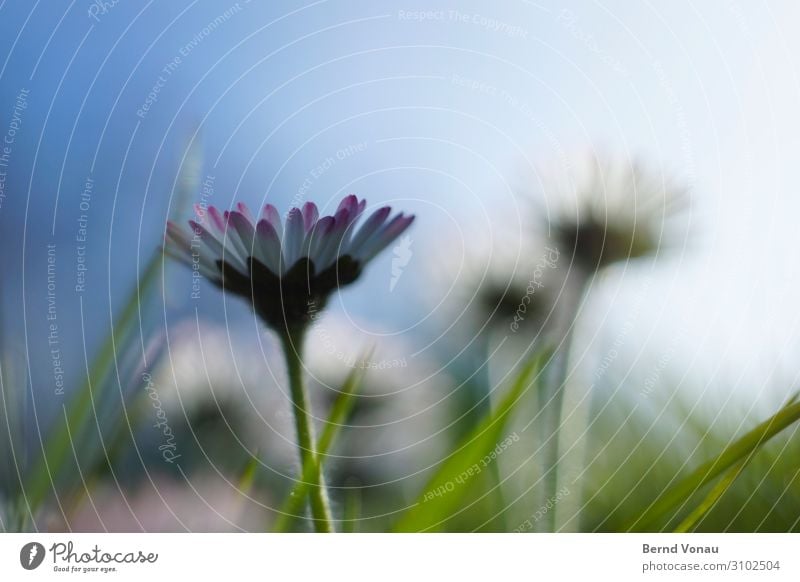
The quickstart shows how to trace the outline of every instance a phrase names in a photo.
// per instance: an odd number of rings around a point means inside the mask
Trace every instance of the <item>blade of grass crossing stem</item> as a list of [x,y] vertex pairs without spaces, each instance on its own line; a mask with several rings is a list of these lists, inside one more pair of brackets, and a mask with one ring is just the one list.
[[69,436],[82,434],[86,425],[91,419],[94,389],[103,385],[103,379],[112,372],[114,364],[114,345],[121,345],[122,341],[137,323],[139,297],[157,281],[162,253],[158,250],[153,255],[146,266],[138,287],[134,287],[125,304],[117,324],[93,360],[88,376],[63,407],[63,416],[58,418],[43,443],[42,453],[26,480],[25,491],[31,510],[36,510],[49,491],[55,490],[59,475],[72,454],[72,444]]
[[[753,450],[744,458],[739,461],[733,466],[726,473],[703,500],[675,529],[675,533],[685,533],[693,530],[711,510],[725,493],[733,484],[744,469],[750,462],[757,452],[757,450]],[[788,401],[786,407],[796,402],[800,393],[795,393]]]
[[240,515],[244,515],[247,510],[248,503],[252,500],[251,495],[254,489],[255,482],[260,462],[258,450],[256,450],[252,456],[247,460],[239,476],[237,487],[239,493],[236,504]]
[[[465,439],[463,444],[444,462],[430,480],[415,504],[403,514],[393,529],[398,532],[410,532],[433,531],[440,529],[453,516],[460,511],[469,509],[462,501],[468,489],[468,479],[481,471],[479,463],[487,456],[491,454],[502,440],[503,432],[512,413],[526,390],[530,387],[532,382],[538,382],[544,365],[552,355],[552,350],[545,350],[532,358],[515,378],[510,390],[503,398],[494,411],[489,413]],[[474,470],[477,465],[479,471]]]
[[[322,433],[318,440],[317,449],[320,461],[324,466],[324,459],[337,437],[342,427],[349,417],[355,403],[355,399],[364,374],[364,368],[354,367],[348,375],[334,402]],[[304,474],[295,482],[281,509],[275,525],[275,531],[281,532],[288,531],[297,518],[302,515],[308,491],[309,476]],[[368,361],[372,354],[371,350],[363,360]]]
[[242,471],[238,481],[238,489],[242,492],[249,493],[251,490],[255,481],[256,474],[260,463],[257,450],[256,452],[246,463]]
[[359,517],[361,514],[361,489],[355,486],[352,486],[344,490],[343,515],[341,529],[342,533],[355,533]]
[[686,533],[692,531],[703,518],[716,504],[719,500],[735,481],[752,458],[755,453],[752,453],[735,464],[711,490],[704,500],[683,520],[675,530],[675,533]]
[[747,458],[756,452],[769,440],[800,419],[800,403],[794,399],[774,415],[754,428],[742,437],[727,447],[715,458],[703,464],[653,503],[634,521],[629,525],[628,530],[649,531],[657,521],[682,504],[697,491],[743,459]]

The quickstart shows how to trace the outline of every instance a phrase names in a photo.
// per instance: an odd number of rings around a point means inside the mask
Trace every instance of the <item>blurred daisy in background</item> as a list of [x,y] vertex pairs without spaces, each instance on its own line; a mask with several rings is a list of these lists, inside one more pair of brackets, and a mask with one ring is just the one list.
[[658,255],[675,244],[676,219],[689,207],[688,191],[670,176],[638,161],[586,155],[568,166],[554,165],[540,171],[541,181],[539,193],[532,198],[537,206],[538,231],[570,260],[572,268],[593,272],[616,263]]
[[[539,425],[539,441],[546,444],[543,465],[544,486],[538,502],[551,498],[563,482],[573,483],[582,470],[585,435],[591,401],[590,382],[582,382],[577,377],[580,360],[592,347],[586,345],[575,351],[575,333],[591,287],[600,273],[613,265],[627,268],[631,261],[658,257],[681,241],[679,233],[686,223],[679,220],[689,204],[688,191],[663,172],[658,172],[637,161],[584,156],[539,171],[540,190],[530,196],[536,210],[534,229],[560,256],[564,282],[559,299],[559,316],[554,327],[555,352],[547,371],[547,379],[540,397],[540,409],[543,415]],[[573,495],[554,512],[542,526],[545,530],[562,529],[558,515],[570,515],[581,502],[581,495]],[[573,362],[573,351],[582,355]]]

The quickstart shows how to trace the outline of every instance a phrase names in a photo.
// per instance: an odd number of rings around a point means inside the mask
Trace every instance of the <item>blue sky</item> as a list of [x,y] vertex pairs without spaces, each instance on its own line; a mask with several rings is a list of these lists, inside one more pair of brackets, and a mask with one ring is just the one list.
[[[645,158],[656,168],[689,184],[693,235],[684,253],[666,260],[653,274],[636,331],[657,355],[677,336],[702,385],[742,383],[740,393],[762,399],[764,389],[774,391],[769,371],[794,378],[784,367],[796,354],[797,312],[792,308],[799,274],[795,253],[800,78],[798,74],[797,7],[790,2],[629,3],[621,2],[431,2],[410,4],[391,2],[199,2],[139,3],[122,0],[102,11],[93,3],[3,2],[0,8],[0,131],[6,135],[21,89],[30,91],[12,149],[0,219],[3,228],[4,320],[15,335],[25,331],[34,377],[45,383],[46,345],[46,244],[57,244],[58,305],[69,374],[79,374],[84,352],[75,290],[77,220],[88,176],[94,181],[88,219],[87,291],[81,295],[94,314],[85,330],[89,352],[110,327],[109,314],[133,282],[137,264],[158,245],[187,140],[197,133],[204,153],[203,177],[214,176],[214,202],[224,207],[239,199],[256,206],[268,200],[282,207],[307,197],[329,207],[345,193],[355,192],[376,204],[388,201],[417,214],[412,260],[396,290],[389,294],[390,256],[373,265],[365,282],[346,292],[336,306],[374,331],[406,329],[427,315],[417,297],[439,293],[427,280],[429,249],[453,249],[454,257],[501,231],[513,234],[524,227],[525,188],[537,184],[533,164],[546,165],[580,152],[597,151]],[[601,323],[612,328],[623,320],[647,269],[633,268],[609,277],[597,294]],[[189,277],[178,272],[171,281],[170,311],[187,310]],[[209,291],[200,306],[212,312],[219,304]],[[246,317],[244,309],[233,306],[234,317]]]

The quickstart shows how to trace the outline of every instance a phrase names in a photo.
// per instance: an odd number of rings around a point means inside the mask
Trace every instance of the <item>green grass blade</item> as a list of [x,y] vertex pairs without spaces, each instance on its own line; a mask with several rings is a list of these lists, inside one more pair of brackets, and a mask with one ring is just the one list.
[[[355,404],[355,398],[364,375],[364,369],[355,366],[348,375],[334,402],[322,433],[318,440],[317,449],[321,462],[324,466],[325,458],[344,424],[349,417]],[[275,525],[275,531],[280,532],[288,531],[296,519],[302,515],[308,491],[309,475],[303,474],[301,478],[294,484],[281,509]],[[368,361],[371,356],[371,351],[363,360]]]
[[343,515],[341,529],[341,533],[356,533],[358,520],[361,513],[361,489],[354,487],[345,490],[343,508]]
[[256,452],[245,464],[238,480],[238,491],[248,494],[252,490],[260,463],[257,450]]
[[115,345],[122,345],[122,341],[137,326],[139,311],[139,298],[155,284],[159,276],[162,253],[159,249],[153,255],[146,266],[139,285],[134,288],[125,303],[117,324],[97,354],[82,385],[77,389],[63,406],[63,417],[56,419],[42,445],[42,454],[37,460],[25,480],[24,495],[32,512],[36,510],[50,491],[55,492],[59,478],[70,459],[74,460],[72,435],[83,434],[86,426],[91,421],[94,402],[94,389],[102,386],[114,370]]
[[169,218],[174,221],[184,221],[183,214],[190,205],[194,196],[201,191],[204,157],[202,145],[203,141],[198,128],[194,128],[193,135],[184,135],[185,143],[184,151],[181,161],[174,190],[174,198]]
[[[540,371],[553,353],[549,350],[545,350],[528,362],[516,377],[510,389],[494,411],[490,412],[464,440],[463,444],[444,461],[424,489],[417,502],[403,514],[393,529],[398,532],[414,532],[442,530],[446,522],[461,511],[468,510],[463,501],[470,488],[471,481],[467,480],[481,471],[480,464],[484,458],[492,452],[503,438],[503,433],[513,411],[527,389],[540,379]],[[461,478],[466,474],[468,478]],[[475,467],[479,468],[476,474]]]
[[682,521],[674,531],[677,533],[686,533],[692,531],[703,518],[716,504],[723,495],[732,485],[752,458],[753,454],[751,454],[739,461],[731,468],[727,472],[711,490],[704,500]]
[[703,464],[649,506],[636,520],[629,524],[627,530],[650,531],[657,522],[671,511],[677,509],[696,492],[742,460],[750,457],[772,438],[800,419],[800,402],[792,401],[774,415],[760,424],[726,448],[715,458]]

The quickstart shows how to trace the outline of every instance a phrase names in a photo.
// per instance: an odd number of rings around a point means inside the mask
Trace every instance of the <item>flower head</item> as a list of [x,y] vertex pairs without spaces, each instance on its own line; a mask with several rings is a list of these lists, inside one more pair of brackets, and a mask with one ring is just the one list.
[[356,281],[365,265],[408,228],[415,218],[399,213],[390,219],[391,207],[380,207],[357,227],[357,223],[366,206],[366,201],[350,195],[344,198],[333,215],[320,218],[316,205],[311,202],[290,210],[284,223],[275,207],[268,203],[257,220],[245,205],[239,202],[235,210],[221,212],[214,207],[195,206],[196,220],[189,220],[189,233],[170,221],[167,225],[167,240],[166,251],[179,260],[197,268],[201,274],[223,289],[250,300],[256,313],[273,329],[282,330],[304,326],[315,312],[323,308],[332,291]]
[[577,179],[569,172],[553,177],[545,187],[545,194],[559,196],[562,207],[549,214],[547,225],[551,241],[568,256],[572,257],[576,266],[592,272],[617,262],[653,255],[665,246],[666,223],[687,201],[686,190],[676,185],[669,179],[650,171],[636,163],[615,163],[590,157],[584,166],[579,168]]

